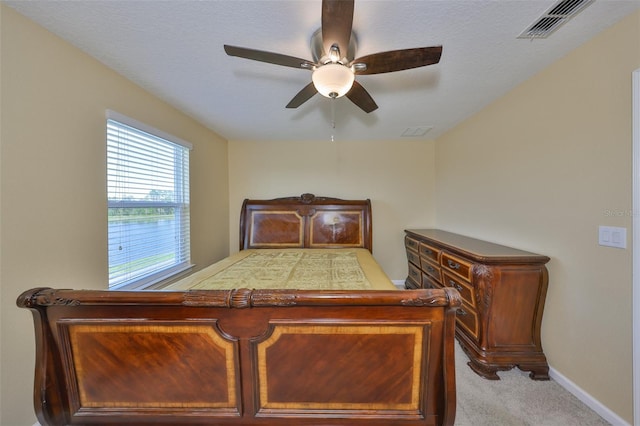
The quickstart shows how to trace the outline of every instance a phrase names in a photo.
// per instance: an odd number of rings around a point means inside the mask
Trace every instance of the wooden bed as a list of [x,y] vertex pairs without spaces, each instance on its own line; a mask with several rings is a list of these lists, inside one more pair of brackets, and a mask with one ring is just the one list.
[[[58,290],[49,288],[37,288],[24,292],[17,300],[18,306],[32,310],[34,320],[36,343],[34,406],[40,425],[128,424],[289,425],[453,425],[456,403],[454,360],[455,311],[462,303],[455,289],[423,290],[313,290],[244,288],[219,290],[141,291]],[[246,200],[242,209],[240,249],[285,248],[342,248],[371,250],[371,208],[369,200],[349,201],[307,195],[274,200]]]

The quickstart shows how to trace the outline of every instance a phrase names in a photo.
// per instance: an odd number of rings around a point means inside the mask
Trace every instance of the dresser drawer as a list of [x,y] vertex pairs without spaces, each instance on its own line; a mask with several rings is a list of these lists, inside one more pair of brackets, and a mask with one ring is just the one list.
[[445,271],[442,278],[443,280],[443,284],[448,287],[452,287],[458,290],[463,300],[467,302],[470,305],[475,308],[477,305],[476,303],[475,292],[471,284],[461,279],[446,271]]
[[440,282],[441,280],[441,269],[438,265],[431,262],[422,257],[421,258],[421,268],[423,272],[429,275],[433,278]]
[[420,267],[421,264],[419,255],[415,252],[408,249],[406,250],[407,254],[407,257],[408,261],[417,266]]
[[471,335],[474,339],[478,339],[478,316],[476,311],[470,306],[463,302],[461,307],[457,309],[456,320],[457,324],[459,325]]
[[421,284],[418,282],[417,282],[409,276],[405,281],[405,288],[408,289],[419,289],[421,288]]
[[408,267],[408,277],[417,283],[421,283],[422,281],[422,274],[420,269],[415,265],[409,262]]
[[445,271],[451,271],[456,275],[468,281],[471,281],[471,263],[446,252],[443,252],[441,256],[441,264]]
[[428,289],[430,288],[435,289],[439,289],[443,287],[439,280],[436,280],[432,277],[424,273],[422,275],[422,288]]
[[405,246],[406,248],[414,251],[417,252],[419,251],[419,242],[416,240],[408,236],[405,236]]
[[419,253],[422,258],[426,258],[432,261],[437,264],[439,264],[439,260],[440,250],[436,248],[422,242],[419,245]]

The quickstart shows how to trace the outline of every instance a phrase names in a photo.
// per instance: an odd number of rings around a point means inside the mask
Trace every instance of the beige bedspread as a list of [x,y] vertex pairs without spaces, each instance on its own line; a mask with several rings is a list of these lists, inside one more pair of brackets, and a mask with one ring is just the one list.
[[234,254],[166,287],[167,290],[210,289],[232,289],[239,288],[262,289],[303,289],[326,290],[395,290],[396,288],[367,249],[247,249]]

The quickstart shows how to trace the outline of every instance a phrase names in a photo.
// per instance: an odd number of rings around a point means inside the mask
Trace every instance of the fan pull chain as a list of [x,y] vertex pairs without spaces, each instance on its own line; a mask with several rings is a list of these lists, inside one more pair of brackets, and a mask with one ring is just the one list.
[[330,102],[331,106],[331,125],[332,129],[331,136],[331,141],[334,142],[335,140],[334,134],[335,126],[335,106],[336,98],[332,97]]

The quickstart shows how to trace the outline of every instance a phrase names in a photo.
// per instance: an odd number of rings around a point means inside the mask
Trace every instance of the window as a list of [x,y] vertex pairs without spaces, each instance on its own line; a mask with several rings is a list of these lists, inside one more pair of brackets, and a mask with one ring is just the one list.
[[190,144],[113,112],[109,111],[107,115],[107,171],[109,288],[143,288],[186,269],[190,267],[189,167],[189,156]]

